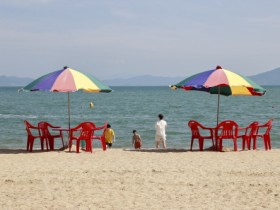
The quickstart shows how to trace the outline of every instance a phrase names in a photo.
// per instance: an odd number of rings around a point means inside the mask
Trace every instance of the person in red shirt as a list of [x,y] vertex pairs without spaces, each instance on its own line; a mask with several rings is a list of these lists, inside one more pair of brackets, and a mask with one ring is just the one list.
[[133,145],[135,149],[141,149],[142,145],[142,141],[141,137],[137,132],[136,130],[133,130],[132,145],[132,147]]

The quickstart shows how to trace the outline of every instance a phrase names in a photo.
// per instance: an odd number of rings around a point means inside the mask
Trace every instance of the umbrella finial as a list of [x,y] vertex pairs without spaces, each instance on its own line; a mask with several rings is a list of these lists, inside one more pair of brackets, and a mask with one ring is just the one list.
[[216,68],[216,71],[218,69],[222,69],[222,68],[219,64]]
[[67,69],[68,67],[69,66],[64,66],[63,69]]

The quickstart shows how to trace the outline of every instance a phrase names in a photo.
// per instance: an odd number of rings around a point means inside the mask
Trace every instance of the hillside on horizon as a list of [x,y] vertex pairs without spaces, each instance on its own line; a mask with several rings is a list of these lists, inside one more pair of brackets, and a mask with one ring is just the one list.
[[280,67],[277,68],[263,73],[262,73],[248,77],[258,84],[263,85],[280,85]]
[[129,78],[127,79],[119,78],[108,80],[104,80],[103,82],[108,85],[111,86],[166,86],[178,83],[179,82],[185,78],[181,77],[166,77],[147,75],[141,75],[143,76],[138,76]]
[[[140,76],[132,77],[127,79],[119,78],[108,80],[104,80],[105,83],[110,86],[167,86],[172,84],[176,84],[191,75],[187,75],[186,77],[164,77],[148,75],[142,75],[144,76]],[[251,79],[255,82],[260,85],[280,85],[280,67],[278,67],[278,68],[258,74],[251,76],[247,77]]]
[[[103,80],[103,82],[109,86],[166,86],[177,83],[189,76],[187,74],[186,77],[167,77],[148,75],[140,75],[142,76],[137,76],[129,78],[118,78],[107,80]],[[260,85],[280,85],[280,67],[278,67],[278,68],[258,74],[251,76],[247,76],[255,82]],[[27,78],[12,76],[8,76],[0,75],[0,86],[4,86],[9,87],[14,86],[23,87],[27,85],[29,83],[35,79],[31,78]]]
[[15,86],[23,86],[21,87],[25,86],[33,80],[32,78],[25,78],[21,77],[11,76],[0,75],[0,86],[8,87]]

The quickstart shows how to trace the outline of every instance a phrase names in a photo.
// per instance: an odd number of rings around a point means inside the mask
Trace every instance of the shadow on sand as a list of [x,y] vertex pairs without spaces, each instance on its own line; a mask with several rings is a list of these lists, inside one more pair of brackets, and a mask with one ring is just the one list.
[[49,150],[42,150],[44,151],[37,149],[39,150],[34,150],[31,152],[27,151],[24,149],[0,149],[0,155],[3,154],[35,154],[39,153],[54,152],[60,152],[64,150],[60,149],[56,149],[51,151]]
[[[49,150],[44,150],[36,149],[31,152],[27,151],[24,149],[0,149],[0,155],[3,154],[34,154],[50,152],[61,152],[72,153],[76,153],[76,149],[72,149],[72,151],[70,152],[68,148],[59,148],[61,149],[56,149],[51,151]],[[160,153],[175,153],[194,152],[202,152],[197,149],[195,149],[191,151],[189,149],[179,148],[158,149],[155,148],[144,148],[140,149],[123,149],[123,151],[132,152],[141,152]],[[202,151],[203,152],[217,152],[212,148],[207,148]],[[81,149],[80,151],[81,153],[86,152]]]
[[[124,151],[135,152],[143,152],[160,153],[175,153],[192,152],[201,152],[197,149],[190,151],[189,149],[177,148],[160,149],[152,148],[143,148],[141,149],[124,149]],[[216,151],[212,148],[206,148],[208,149],[204,149],[202,152],[214,152]]]

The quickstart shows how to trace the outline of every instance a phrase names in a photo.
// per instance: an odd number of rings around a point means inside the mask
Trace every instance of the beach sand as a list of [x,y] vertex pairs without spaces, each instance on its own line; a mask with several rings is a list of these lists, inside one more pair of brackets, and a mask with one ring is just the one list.
[[36,151],[32,153],[28,153],[22,150],[0,150],[1,165],[0,170],[0,209],[280,209],[280,150],[264,151],[216,152],[207,151],[201,152],[191,152],[182,150],[158,151],[154,150],[136,151],[126,151],[122,149],[112,149],[104,152],[96,148],[93,154],[83,152],[78,155],[74,152],[60,151],[44,152]]

